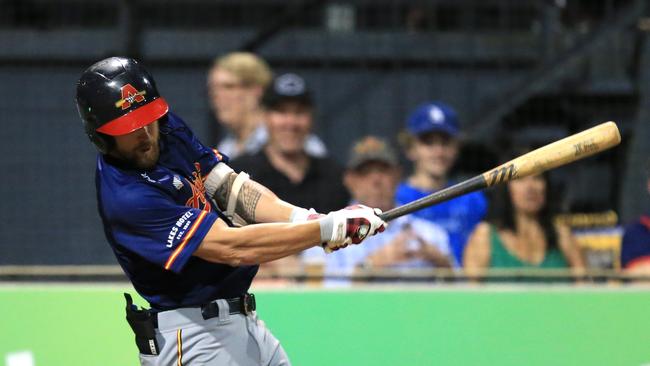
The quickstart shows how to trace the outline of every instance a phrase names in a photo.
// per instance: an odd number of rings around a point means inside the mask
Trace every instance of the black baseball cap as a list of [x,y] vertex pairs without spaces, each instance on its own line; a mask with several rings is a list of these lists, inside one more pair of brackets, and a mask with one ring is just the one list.
[[307,106],[312,106],[313,102],[311,94],[304,79],[299,75],[292,73],[285,73],[274,78],[272,82],[266,90],[262,100],[262,105],[271,109],[283,102],[288,101],[294,101]]

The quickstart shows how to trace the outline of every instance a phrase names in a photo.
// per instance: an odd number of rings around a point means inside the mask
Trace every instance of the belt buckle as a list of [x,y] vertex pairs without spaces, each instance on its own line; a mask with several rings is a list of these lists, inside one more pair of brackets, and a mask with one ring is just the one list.
[[256,308],[256,303],[254,294],[251,294],[247,293],[243,295],[242,295],[241,299],[242,303],[242,311],[244,315],[247,315],[253,312]]
[[201,306],[201,313],[204,320],[207,320],[211,318],[218,317],[219,315],[219,308],[217,303],[216,300]]

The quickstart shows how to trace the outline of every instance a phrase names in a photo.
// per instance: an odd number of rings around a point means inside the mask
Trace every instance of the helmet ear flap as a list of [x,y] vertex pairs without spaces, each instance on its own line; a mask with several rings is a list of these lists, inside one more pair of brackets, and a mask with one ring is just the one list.
[[99,152],[103,154],[107,154],[109,150],[110,146],[107,136],[101,136],[102,134],[95,131],[92,124],[96,122],[94,118],[89,118],[89,120],[83,120],[84,129],[86,134],[91,142],[95,145]]
[[94,132],[88,132],[87,134],[91,142],[95,145],[99,152],[103,154],[107,154],[110,150],[113,145],[114,145],[114,141],[111,136],[107,136],[93,131]]

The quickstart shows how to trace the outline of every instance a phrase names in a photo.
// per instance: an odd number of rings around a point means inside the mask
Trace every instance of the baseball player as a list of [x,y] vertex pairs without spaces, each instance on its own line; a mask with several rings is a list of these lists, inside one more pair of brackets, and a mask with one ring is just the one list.
[[258,264],[288,256],[319,244],[334,251],[351,243],[358,244],[366,237],[383,231],[385,223],[377,216],[378,210],[363,206],[351,207],[323,215],[287,203],[243,173],[236,174],[227,164],[229,158],[201,144],[181,118],[171,112],[165,99],[159,95],[153,78],[136,60],[113,57],[95,63],[83,72],[77,84],[76,102],[87,135],[101,153],[97,156],[96,185],[99,211],[107,238],[121,266],[136,290],[152,306],[150,311],[137,311],[127,295],[127,318],[135,334],[142,365],[289,365],[289,360],[276,338],[256,319],[254,295],[247,293]]

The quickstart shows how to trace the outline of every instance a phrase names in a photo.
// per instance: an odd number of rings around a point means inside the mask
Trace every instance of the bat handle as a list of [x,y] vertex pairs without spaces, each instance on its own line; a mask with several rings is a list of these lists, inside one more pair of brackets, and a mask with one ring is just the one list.
[[454,185],[437,191],[413,201],[394,208],[380,214],[379,217],[383,220],[387,222],[416,211],[442,202],[450,200],[459,196],[485,188],[487,185],[485,178],[481,175],[479,175],[458,183]]
[[396,209],[391,209],[378,215],[379,218],[386,222],[390,221],[396,217],[395,215],[394,217],[394,210]]

